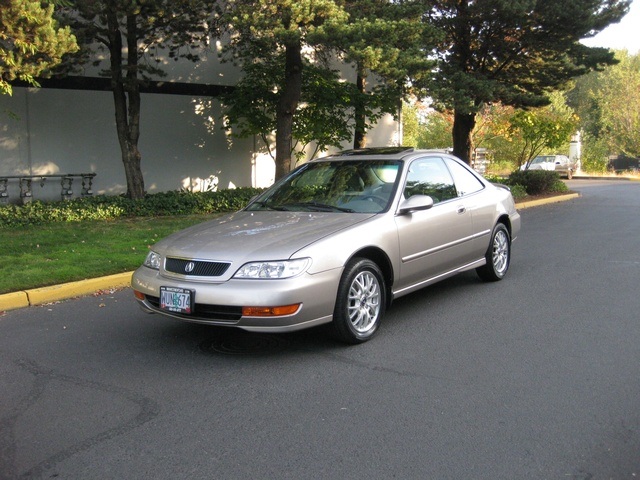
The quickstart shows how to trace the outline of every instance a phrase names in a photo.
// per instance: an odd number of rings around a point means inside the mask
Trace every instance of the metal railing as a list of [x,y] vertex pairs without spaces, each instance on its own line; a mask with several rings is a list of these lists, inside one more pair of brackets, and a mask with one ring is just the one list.
[[81,188],[80,195],[83,197],[93,195],[92,186],[92,182],[97,173],[79,173],[75,174],[57,174],[35,175],[0,175],[0,203],[9,203],[9,182],[14,180],[18,181],[20,198],[23,204],[31,202],[33,198],[33,186],[34,182],[42,188],[49,179],[59,179],[61,188],[61,200],[69,200],[73,195],[73,183],[74,179],[81,181]]

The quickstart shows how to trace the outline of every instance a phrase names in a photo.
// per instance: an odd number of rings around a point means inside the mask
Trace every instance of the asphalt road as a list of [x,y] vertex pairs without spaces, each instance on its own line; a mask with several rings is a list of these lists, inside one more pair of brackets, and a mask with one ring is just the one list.
[[640,475],[640,182],[572,181],[571,187],[581,192],[582,198],[522,211],[523,229],[514,246],[511,270],[503,282],[483,284],[470,272],[394,302],[378,335],[368,343],[350,348],[336,343],[324,328],[287,335],[259,335],[187,324],[139,312],[129,290],[8,312],[0,320],[0,478],[128,479],[633,479]]

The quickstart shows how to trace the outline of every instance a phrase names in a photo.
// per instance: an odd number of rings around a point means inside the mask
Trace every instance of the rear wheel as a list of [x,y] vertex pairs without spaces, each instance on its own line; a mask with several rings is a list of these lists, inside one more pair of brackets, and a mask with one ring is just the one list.
[[355,344],[367,341],[374,335],[378,328],[384,313],[385,307],[386,293],[384,279],[379,267],[372,261],[362,258],[356,258],[349,262],[345,268],[339,286],[333,320],[334,329],[339,339],[347,343]]
[[477,273],[482,280],[489,281],[497,281],[502,279],[506,274],[510,264],[511,242],[509,232],[504,224],[498,223],[493,230],[489,247],[485,255],[486,261],[485,265],[476,269]]

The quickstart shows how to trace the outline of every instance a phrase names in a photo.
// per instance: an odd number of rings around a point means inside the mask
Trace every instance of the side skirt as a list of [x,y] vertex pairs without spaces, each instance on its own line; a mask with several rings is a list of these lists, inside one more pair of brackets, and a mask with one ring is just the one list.
[[395,299],[408,294],[445,279],[460,273],[480,267],[486,264],[486,260],[484,257],[475,261],[439,275],[429,278],[399,290],[392,290],[392,298]]

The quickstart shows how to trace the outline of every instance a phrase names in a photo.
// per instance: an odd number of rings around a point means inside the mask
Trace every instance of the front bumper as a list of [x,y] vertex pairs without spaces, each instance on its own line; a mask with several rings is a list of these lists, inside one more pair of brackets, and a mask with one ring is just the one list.
[[[191,322],[214,325],[234,326],[251,331],[285,332],[298,330],[330,322],[333,314],[342,269],[335,269],[312,275],[306,274],[284,280],[272,279],[266,280],[232,279],[222,283],[208,283],[171,279],[160,276],[158,271],[143,266],[134,272],[132,279],[132,288],[144,295],[144,300],[136,297],[143,310]],[[184,288],[195,291],[195,306],[192,314],[181,314],[159,309],[160,286]],[[300,307],[295,314],[279,316],[242,316],[242,307],[272,307],[299,303]]]

